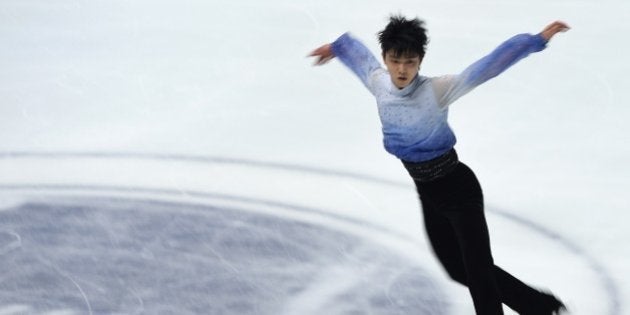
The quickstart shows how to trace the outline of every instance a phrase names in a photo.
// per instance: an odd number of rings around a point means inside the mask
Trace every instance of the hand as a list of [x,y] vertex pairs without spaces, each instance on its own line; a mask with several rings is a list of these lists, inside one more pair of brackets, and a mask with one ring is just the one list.
[[565,23],[560,21],[556,21],[546,26],[544,30],[540,33],[545,40],[548,41],[556,34],[560,32],[565,32],[569,30],[571,28]]
[[326,44],[316,49],[308,55],[312,57],[317,57],[317,59],[314,65],[322,65],[326,63],[335,57],[330,44]]

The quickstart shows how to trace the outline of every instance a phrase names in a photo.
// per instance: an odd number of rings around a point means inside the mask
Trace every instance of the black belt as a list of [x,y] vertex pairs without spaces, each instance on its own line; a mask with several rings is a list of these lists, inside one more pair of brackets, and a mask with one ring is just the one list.
[[428,182],[445,176],[455,169],[459,162],[455,149],[451,149],[450,151],[436,158],[422,162],[415,162],[401,161],[413,179],[420,182]]

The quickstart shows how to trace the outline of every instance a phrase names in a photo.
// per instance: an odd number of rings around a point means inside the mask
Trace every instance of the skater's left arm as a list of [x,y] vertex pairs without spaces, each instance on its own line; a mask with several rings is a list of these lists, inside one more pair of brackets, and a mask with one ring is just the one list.
[[545,49],[548,42],[557,33],[566,31],[570,28],[565,23],[557,21],[550,24],[539,33],[535,35],[529,34],[519,34],[509,39],[503,43],[488,55],[479,60],[468,67],[459,75],[450,75],[433,78],[433,87],[439,102],[440,106],[447,106],[460,97],[492,78],[498,75],[520,60],[526,57],[530,54]]

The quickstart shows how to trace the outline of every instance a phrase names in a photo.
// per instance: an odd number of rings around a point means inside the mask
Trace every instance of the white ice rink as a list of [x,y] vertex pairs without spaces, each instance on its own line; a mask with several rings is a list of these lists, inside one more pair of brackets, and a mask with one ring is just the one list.
[[584,1],[434,1],[144,0],[0,0],[0,314],[473,314],[468,290],[449,280],[427,247],[416,192],[401,164],[383,150],[375,102],[359,81],[337,61],[317,69],[306,56],[311,50],[349,30],[377,54],[376,33],[384,27],[391,12],[426,19],[431,41],[421,71],[428,76],[458,72],[511,36],[523,32],[537,32],[557,18],[573,26],[569,33],[557,35],[544,52],[534,54],[452,105],[449,118],[458,138],[458,156],[475,170],[483,186],[495,262],[537,288],[553,290],[576,315],[630,315],[630,205],[627,198],[630,176],[630,84],[629,2],[620,0]]

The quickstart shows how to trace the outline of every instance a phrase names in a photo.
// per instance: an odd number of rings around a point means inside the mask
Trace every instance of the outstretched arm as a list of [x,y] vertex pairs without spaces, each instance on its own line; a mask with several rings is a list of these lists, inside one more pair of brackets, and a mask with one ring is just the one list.
[[543,50],[550,39],[558,33],[567,31],[569,29],[568,25],[563,22],[555,21],[544,28],[543,31],[535,35],[527,34],[520,34],[513,37],[503,43],[488,55],[475,62],[458,75],[450,75],[439,77],[433,79],[433,86],[440,105],[447,106],[460,97],[481,84],[498,75],[520,60],[528,56],[529,54]]
[[322,65],[326,63],[330,60],[336,57],[346,66],[355,73],[367,88],[372,91],[373,85],[372,76],[377,70],[382,68],[375,56],[371,53],[367,47],[346,32],[333,42],[328,44],[323,45],[311,52],[309,56],[316,57],[315,65]]
[[568,30],[568,26],[564,23],[559,21],[555,21],[544,28],[543,31],[536,35],[522,34],[515,36],[498,47],[490,54],[469,67],[463,73],[467,83],[473,86],[477,86],[498,75],[513,65],[520,60],[526,57],[531,53],[540,51],[546,48],[546,45],[555,34]]
[[[309,55],[311,57],[315,57],[317,58],[314,65],[322,65],[326,63],[335,57],[335,56],[332,50],[331,44],[324,44],[311,52]],[[570,29],[566,23],[559,21],[555,21],[547,26],[540,34],[547,42],[556,34],[560,32],[565,32]]]

